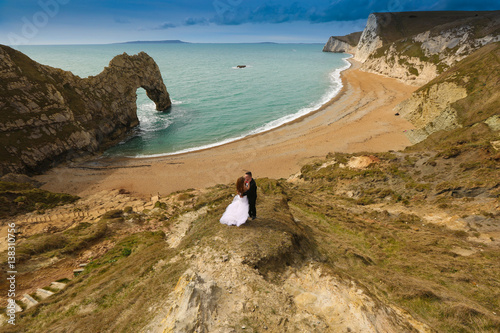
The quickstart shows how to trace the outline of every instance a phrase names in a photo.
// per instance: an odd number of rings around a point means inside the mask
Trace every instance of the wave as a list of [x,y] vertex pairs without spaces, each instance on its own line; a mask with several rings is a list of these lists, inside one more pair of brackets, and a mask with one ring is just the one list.
[[327,103],[332,99],[342,90],[343,86],[341,78],[341,72],[349,68],[352,64],[346,60],[352,57],[351,54],[350,56],[342,59],[346,65],[340,68],[336,69],[330,73],[331,87],[332,89],[322,96],[319,101],[315,103],[311,106],[300,109],[299,111],[293,114],[285,116],[276,120],[270,122],[250,132],[248,135],[258,134],[264,132],[271,130],[298,119],[308,114],[317,110]]
[[138,111],[137,115],[139,120],[139,130],[145,132],[154,132],[168,128],[173,122],[173,118],[166,116],[159,116],[156,106],[154,102],[149,102],[143,104],[138,107]]
[[213,143],[184,149],[169,153],[147,154],[141,154],[128,157],[137,158],[141,158],[160,157],[176,155],[212,148],[236,141],[245,138],[245,137],[261,133],[266,132],[298,119],[308,114],[317,110],[327,103],[339,93],[343,87],[341,76],[341,72],[350,68],[351,64],[347,59],[353,58],[351,54],[347,57],[341,59],[346,64],[343,66],[334,70],[330,73],[331,89],[326,93],[315,103],[308,107],[302,108],[297,112],[272,121],[244,134]]
[[240,68],[238,66],[234,66],[230,68],[240,70],[242,69],[251,68],[254,66],[250,65],[243,65],[246,67]]
[[172,106],[173,105],[177,105],[184,104],[184,101],[182,101],[171,99]]

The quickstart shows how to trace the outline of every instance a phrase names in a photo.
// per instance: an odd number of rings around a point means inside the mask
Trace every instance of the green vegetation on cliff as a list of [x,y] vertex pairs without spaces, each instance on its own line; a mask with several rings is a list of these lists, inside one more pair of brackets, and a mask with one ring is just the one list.
[[0,219],[4,219],[19,214],[35,211],[42,212],[47,209],[53,208],[59,205],[70,203],[72,203],[79,199],[78,197],[62,193],[54,193],[44,190],[39,189],[29,184],[12,183],[0,181]]
[[39,173],[59,163],[96,152],[122,139],[130,129],[138,124],[136,109],[136,90],[140,87],[144,88],[149,96],[155,103],[158,110],[166,110],[171,106],[171,102],[156,62],[144,52],[131,56],[124,54],[114,57],[109,64],[99,75],[83,79],[69,72],[39,64],[20,52],[4,45],[0,45],[0,150],[0,176],[11,172],[32,174]]
[[489,24],[497,16],[499,11],[427,11],[423,12],[404,12],[382,13],[374,13],[378,16],[379,28],[378,34],[386,45],[387,44],[425,32],[430,31],[432,35],[436,35],[446,29],[461,28],[468,25],[474,26],[475,37],[481,37],[485,35],[499,33],[499,30],[491,30]]
[[[410,149],[430,149],[450,147],[457,151],[463,150],[469,147],[487,147],[491,146],[490,142],[498,141],[498,131],[500,127],[500,42],[484,46],[470,55],[445,72],[417,90],[409,101],[404,102],[397,108],[400,112],[417,126],[417,131],[424,132],[420,128],[424,123],[427,134],[420,137],[423,139],[430,134],[427,139]],[[449,95],[461,91],[458,97]],[[442,101],[449,100],[452,102],[447,104]],[[452,132],[449,127],[456,127]]]

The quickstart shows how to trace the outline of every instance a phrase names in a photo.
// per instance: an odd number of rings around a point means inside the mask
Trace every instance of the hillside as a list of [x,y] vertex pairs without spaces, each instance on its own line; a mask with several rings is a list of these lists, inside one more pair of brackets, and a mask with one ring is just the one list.
[[[367,155],[332,154],[304,167],[301,172],[287,180],[259,179],[259,218],[238,228],[221,225],[218,221],[234,192],[232,185],[175,193],[154,203],[141,202],[122,191],[108,194],[102,193],[67,206],[41,211],[35,228],[24,215],[17,219],[21,238],[17,249],[23,267],[19,277],[19,294],[32,293],[59,280],[68,285],[45,300],[38,297],[39,304],[21,313],[16,328],[2,327],[5,332],[146,331],[218,332],[285,331],[336,332],[340,331],[371,332],[381,328],[386,332],[478,332],[496,332],[500,327],[498,310],[500,235],[498,151],[492,147],[464,143],[458,154],[447,149],[425,150]],[[73,270],[81,263],[87,264],[81,274],[73,279]],[[71,219],[61,218],[72,211],[80,212]]]
[[[499,112],[500,108],[500,43],[496,42],[485,46],[464,59],[435,79],[418,89],[411,98],[400,104],[395,110],[414,124],[416,128],[406,133],[412,143],[417,143],[422,141],[432,134],[426,145],[432,147],[438,145],[454,145],[464,137],[476,136],[478,141],[493,140],[500,126]],[[443,130],[461,129],[453,132],[443,132]]]

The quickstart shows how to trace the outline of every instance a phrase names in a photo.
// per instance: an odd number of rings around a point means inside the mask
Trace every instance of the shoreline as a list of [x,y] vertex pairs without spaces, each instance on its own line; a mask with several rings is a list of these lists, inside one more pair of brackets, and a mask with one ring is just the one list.
[[348,62],[351,65],[340,71],[341,86],[338,92],[334,96],[317,108],[290,121],[281,124],[275,127],[271,128],[251,134],[246,135],[235,139],[227,139],[232,141],[216,143],[211,146],[203,148],[203,146],[192,148],[194,150],[189,150],[163,154],[158,154],[145,156],[129,157],[125,156],[121,157],[111,157],[110,159],[118,158],[119,159],[142,160],[141,159],[145,160],[184,155],[208,150],[220,147],[259,136],[275,130],[279,130],[283,127],[302,121],[308,117],[324,110],[338,100],[345,91],[345,77],[341,74],[355,66],[349,59],[352,59],[352,55],[350,58],[342,58]]
[[152,157],[98,157],[57,167],[34,178],[46,184],[41,188],[56,192],[64,192],[81,196],[89,195],[103,190],[124,189],[137,196],[145,198],[158,193],[165,195],[173,192],[190,188],[203,188],[222,183],[231,183],[245,171],[251,170],[255,177],[286,178],[298,172],[303,164],[318,158],[323,158],[330,152],[370,152],[402,149],[410,144],[403,131],[414,128],[409,122],[400,117],[394,116],[392,108],[404,99],[408,98],[417,87],[406,85],[396,80],[375,74],[359,71],[360,64],[348,57],[349,68],[340,72],[342,86],[337,95],[317,109],[291,121],[269,130],[253,134],[218,146],[182,153]]
[[293,114],[291,114],[265,124],[260,127],[245,134],[239,137],[231,138],[211,144],[190,148],[180,150],[176,152],[134,156],[113,156],[108,158],[141,159],[148,159],[182,155],[214,148],[242,140],[271,131],[279,129],[282,127],[300,120],[322,110],[329,105],[333,103],[336,99],[345,89],[345,82],[342,73],[353,67],[353,63],[349,60],[354,56],[349,53],[345,53],[351,56],[342,59],[346,64],[346,66],[333,70],[332,73],[338,71],[340,82],[340,89],[334,93],[334,95],[316,108],[289,121],[286,121],[274,127],[272,127],[258,131],[259,128],[264,128],[269,124],[289,116],[293,116],[300,112],[300,110]]

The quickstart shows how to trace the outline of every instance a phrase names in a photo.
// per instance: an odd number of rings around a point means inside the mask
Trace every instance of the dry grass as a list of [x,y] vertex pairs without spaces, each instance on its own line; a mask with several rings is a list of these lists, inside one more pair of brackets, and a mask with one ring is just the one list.
[[78,197],[62,193],[54,193],[36,188],[31,185],[26,184],[3,182],[0,181],[0,219],[3,219],[14,216],[18,214],[36,211],[43,212],[44,210],[52,208],[56,206],[74,202],[79,199]]
[[[55,253],[62,256],[78,254],[83,248],[79,244],[88,244],[92,235],[115,240],[116,245],[102,257],[96,259],[63,291],[22,314],[15,329],[7,328],[5,332],[73,332],[80,331],[111,332],[138,332],[156,313],[143,310],[166,298],[173,289],[179,277],[190,265],[185,255],[208,248],[244,258],[243,262],[256,270],[270,283],[281,285],[283,271],[290,267],[299,267],[309,261],[321,262],[334,273],[356,281],[379,299],[398,305],[439,332],[497,332],[500,328],[500,320],[491,313],[499,308],[500,274],[498,247],[474,243],[468,237],[477,231],[456,232],[424,222],[419,216],[404,211],[424,209],[434,212],[452,211],[468,216],[467,203],[474,204],[476,195],[487,197],[497,195],[490,182],[499,172],[496,164],[484,163],[495,156],[492,152],[471,148],[454,157],[438,156],[438,153],[419,152],[374,154],[381,161],[366,170],[350,170],[333,164],[325,168],[319,168],[325,161],[303,167],[303,182],[292,184],[283,180],[259,179],[258,218],[239,227],[228,227],[219,223],[220,216],[231,201],[234,190],[232,185],[219,185],[192,196],[193,191],[172,194],[160,208],[169,214],[168,225],[173,225],[178,217],[187,212],[206,207],[208,212],[195,219],[177,249],[170,249],[161,230],[126,234],[122,211],[109,211],[100,223],[107,226],[107,231],[101,235],[99,224],[83,225],[45,238],[38,236],[25,243],[39,248],[31,254],[34,258]],[[457,255],[451,250],[456,247],[481,249],[468,257]],[[485,209],[481,216],[484,221],[497,221],[499,215]],[[478,192],[468,192],[472,176],[475,183],[485,182]],[[345,163],[351,155],[337,154],[326,157]],[[380,204],[400,209],[396,212],[373,209]],[[154,225],[155,217],[142,217],[141,225]],[[123,229],[119,238],[115,232],[118,224]],[[470,193],[469,197],[452,196],[453,191],[463,195]],[[73,253],[65,252],[66,246],[74,246]],[[480,163],[469,164],[472,156]],[[155,269],[160,260],[165,264]],[[351,199],[344,194],[352,191]],[[58,242],[58,236],[67,241]],[[176,257],[184,260],[171,260]]]

